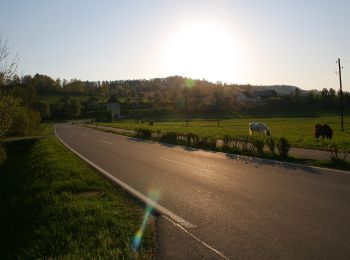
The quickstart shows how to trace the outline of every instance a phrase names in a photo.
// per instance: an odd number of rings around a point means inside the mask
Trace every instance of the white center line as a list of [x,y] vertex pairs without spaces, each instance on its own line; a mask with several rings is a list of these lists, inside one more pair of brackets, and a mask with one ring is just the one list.
[[102,142],[113,145],[113,143],[103,140],[99,140]]
[[162,157],[160,157],[161,159],[174,163],[184,166],[193,168],[198,169],[204,171],[213,173],[214,171],[203,168],[198,167],[188,164],[176,161]]

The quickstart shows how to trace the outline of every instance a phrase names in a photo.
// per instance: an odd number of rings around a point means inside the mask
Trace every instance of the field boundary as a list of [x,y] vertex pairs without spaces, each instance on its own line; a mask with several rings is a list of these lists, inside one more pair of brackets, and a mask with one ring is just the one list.
[[[349,174],[350,172],[350,171],[327,168],[316,166],[306,165],[294,163],[275,160],[262,158],[258,157],[249,156],[223,152],[219,151],[215,151],[215,153],[234,156],[238,158],[248,159],[252,159],[263,162],[268,162],[276,164],[282,164],[292,166],[296,166],[301,168],[312,169],[316,169],[326,171],[330,171]],[[158,142],[156,141],[127,136],[120,134],[116,131],[113,133],[101,130],[98,130],[98,128],[89,127],[89,126],[80,125],[78,126],[89,128],[96,131],[100,131],[111,135],[117,135],[122,136],[140,141],[141,141],[158,144],[163,142]],[[185,146],[177,145],[173,144],[163,143],[171,147],[186,148]],[[190,149],[207,152],[212,152],[211,150],[207,150],[200,148],[196,148],[190,147]]]

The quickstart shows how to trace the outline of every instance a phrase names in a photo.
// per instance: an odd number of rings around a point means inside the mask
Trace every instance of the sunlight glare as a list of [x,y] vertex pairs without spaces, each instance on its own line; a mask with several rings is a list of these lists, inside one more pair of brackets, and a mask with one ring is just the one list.
[[166,58],[167,68],[172,75],[183,75],[199,79],[203,78],[214,81],[219,80],[224,80],[232,77],[239,61],[239,52],[232,35],[223,25],[212,22],[194,22],[192,23],[186,23],[186,26],[180,26],[171,36],[166,48]]

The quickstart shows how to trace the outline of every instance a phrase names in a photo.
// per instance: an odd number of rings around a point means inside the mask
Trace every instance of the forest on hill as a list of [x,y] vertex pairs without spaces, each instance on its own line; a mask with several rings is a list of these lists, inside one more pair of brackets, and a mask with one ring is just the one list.
[[[44,118],[58,119],[99,117],[108,119],[105,104],[110,96],[115,96],[120,103],[123,115],[130,117],[149,117],[174,113],[184,113],[188,116],[203,115],[214,116],[228,116],[239,113],[246,114],[277,112],[313,113],[317,111],[331,113],[339,109],[339,91],[324,88],[320,91],[315,90],[309,91],[302,90],[296,87],[283,85],[265,86],[214,83],[203,80],[197,80],[176,76],[146,80],[84,81],[73,79],[69,81],[52,78],[46,75],[37,74],[33,76],[29,75],[21,77],[15,76],[3,82],[1,87],[2,93],[18,99],[29,108],[39,111]],[[350,92],[343,92],[343,102],[345,106],[345,111],[349,112],[350,100]]]

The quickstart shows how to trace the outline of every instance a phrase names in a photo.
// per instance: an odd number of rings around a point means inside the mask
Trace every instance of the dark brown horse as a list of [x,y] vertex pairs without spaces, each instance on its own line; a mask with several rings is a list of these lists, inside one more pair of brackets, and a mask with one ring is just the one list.
[[331,128],[326,124],[322,125],[320,124],[316,124],[314,128],[314,135],[317,139],[321,136],[323,140],[325,138],[332,139],[333,135],[333,132]]

